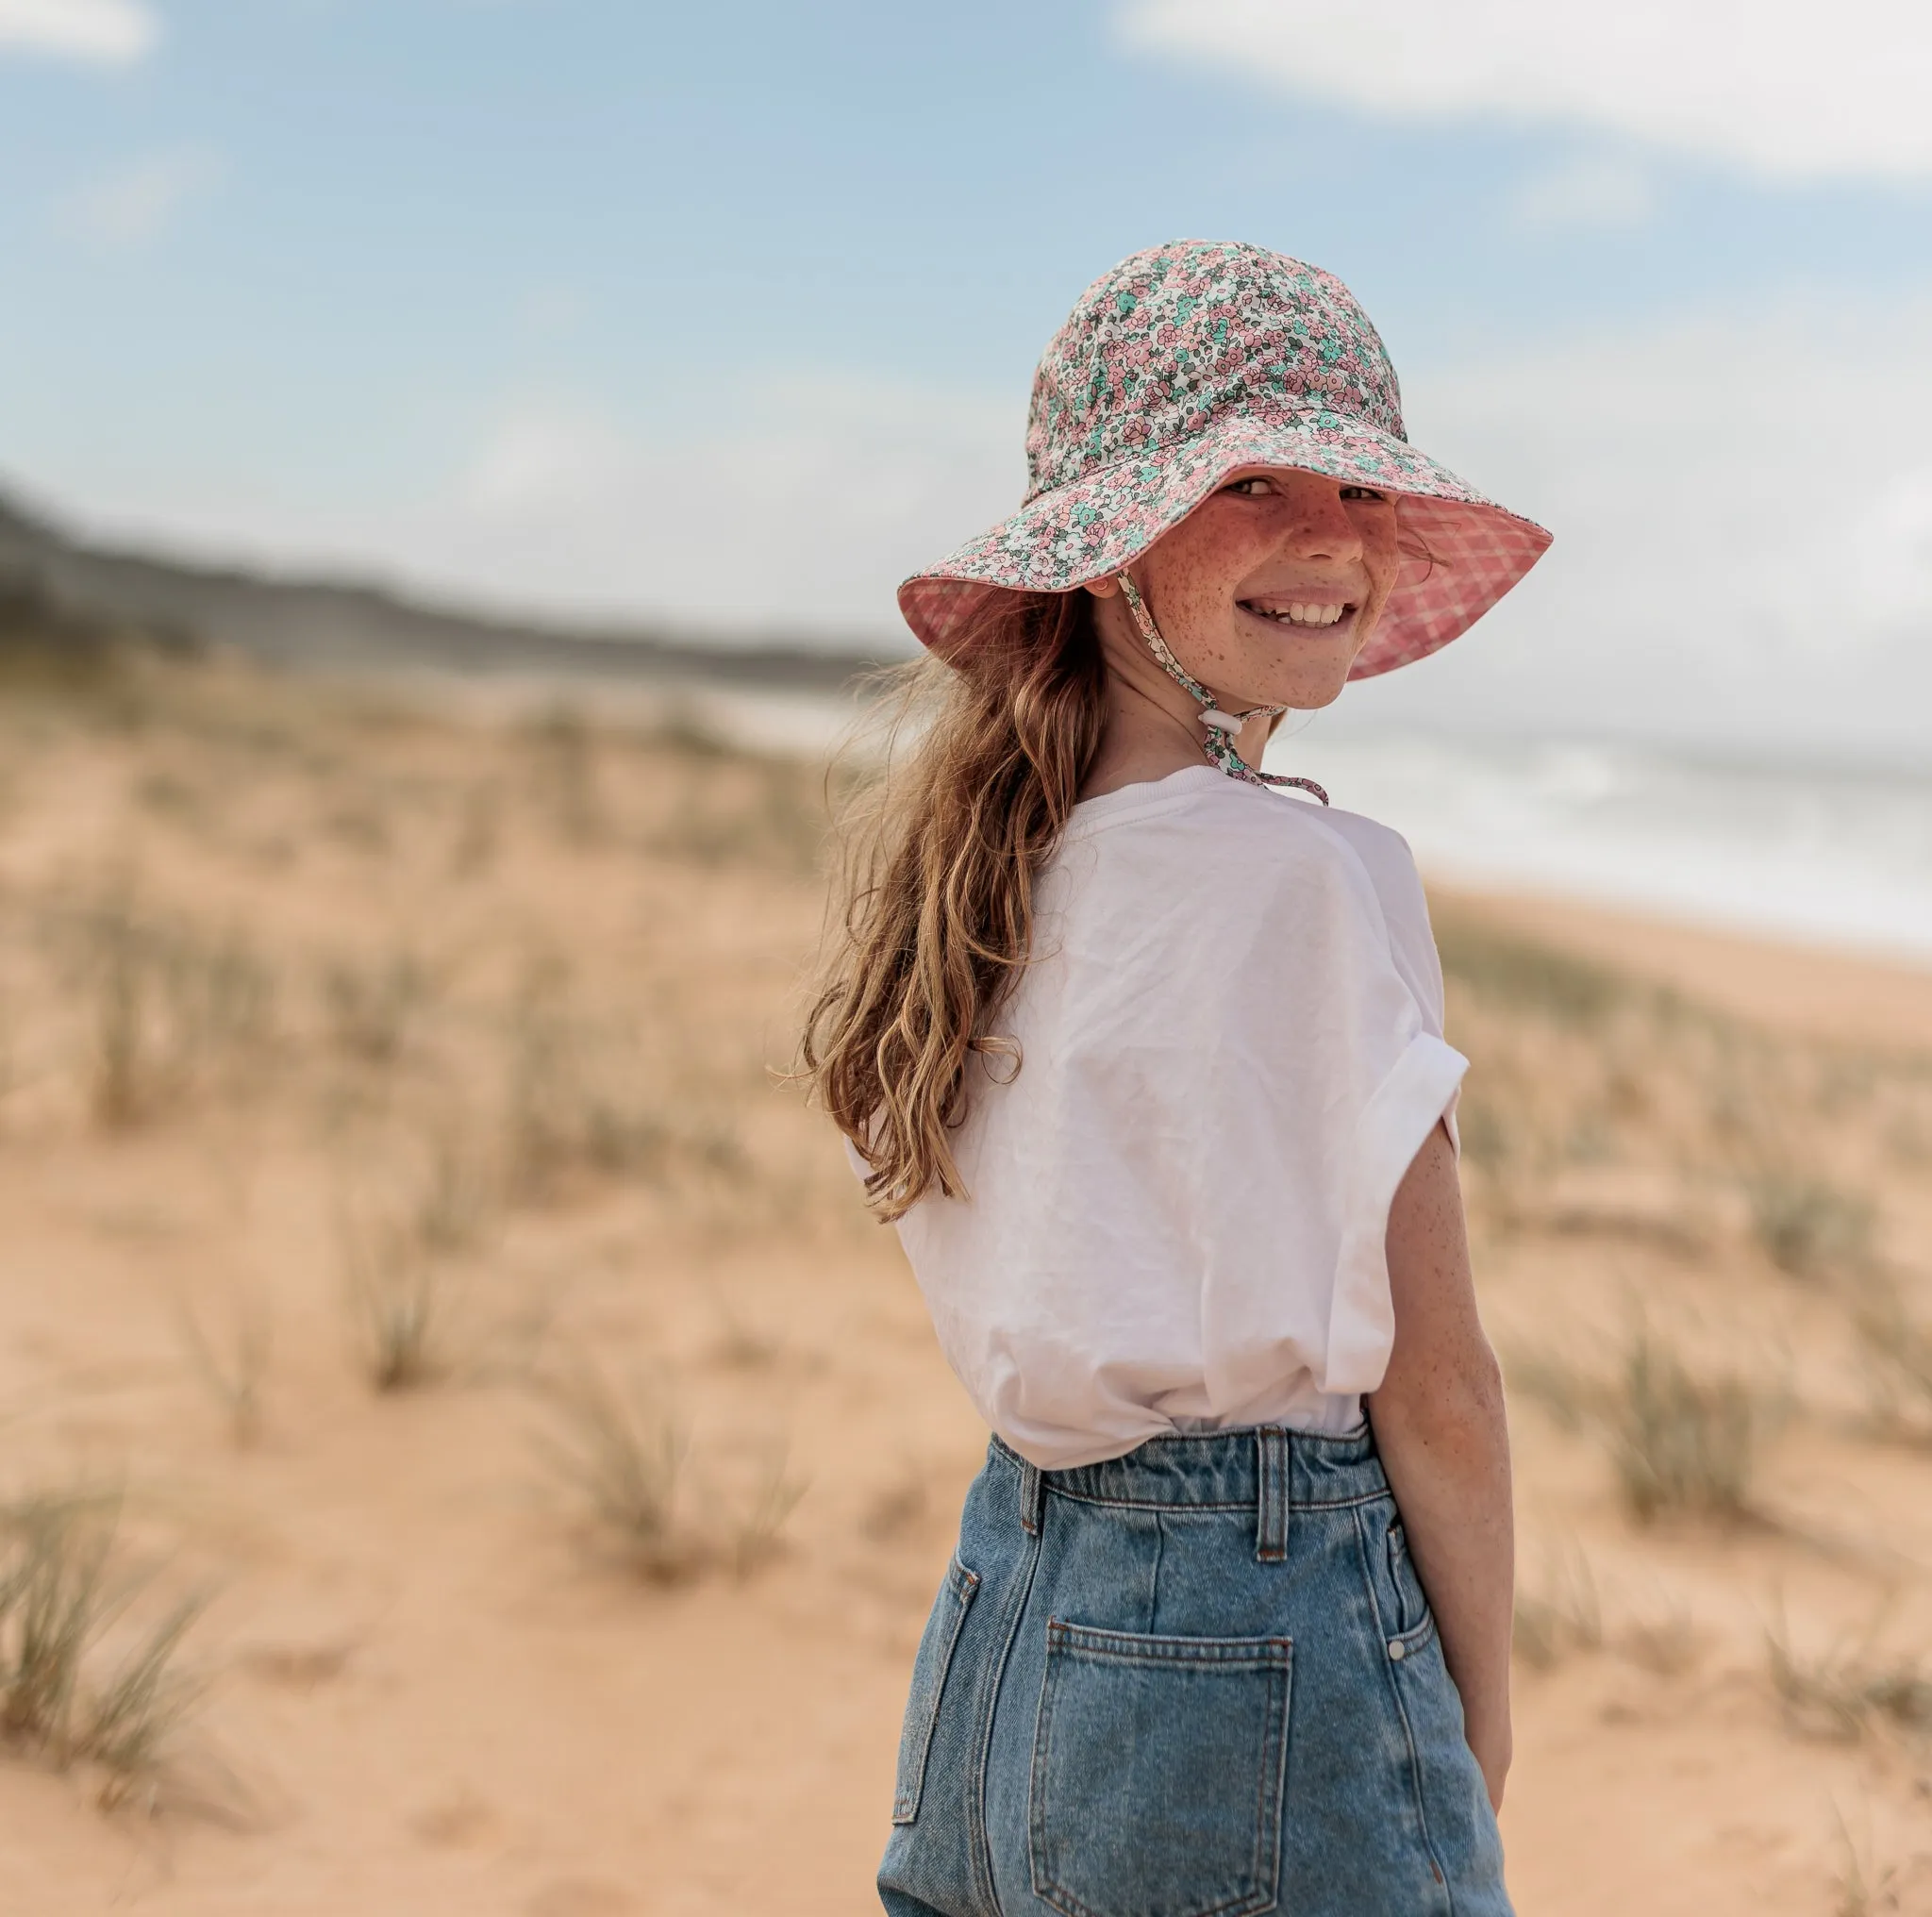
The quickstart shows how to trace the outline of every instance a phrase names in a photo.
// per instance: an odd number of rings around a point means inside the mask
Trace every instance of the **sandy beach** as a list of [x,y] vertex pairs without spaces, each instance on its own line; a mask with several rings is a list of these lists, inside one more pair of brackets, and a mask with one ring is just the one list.
[[[866,1219],[832,1132],[778,1081],[822,904],[823,775],[650,722],[559,708],[441,719],[370,692],[140,659],[67,676],[23,669],[0,692],[0,1408],[6,1563],[0,1567],[0,1910],[33,1917],[133,1909],[164,1917],[611,1917],[869,1909],[910,1657],[986,1436],[942,1362],[892,1236]],[[1455,1042],[1470,1056],[1464,1163],[1483,1309],[1508,1375],[1519,1483],[1518,1756],[1503,1828],[1524,1917],[1932,1910],[1932,972],[1754,942],[1573,905],[1436,892]],[[28,1644],[34,1593],[68,1645]]]

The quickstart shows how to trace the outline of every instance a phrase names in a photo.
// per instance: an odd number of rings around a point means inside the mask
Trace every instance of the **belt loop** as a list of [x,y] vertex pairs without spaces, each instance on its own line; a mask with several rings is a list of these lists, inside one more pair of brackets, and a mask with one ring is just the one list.
[[1020,1491],[1021,1523],[1026,1534],[1037,1537],[1041,1530],[1042,1501],[1042,1476],[1039,1469],[1030,1462],[1023,1462]]
[[1280,1426],[1260,1426],[1257,1431],[1257,1558],[1260,1562],[1281,1562],[1286,1560],[1290,1498],[1288,1433]]

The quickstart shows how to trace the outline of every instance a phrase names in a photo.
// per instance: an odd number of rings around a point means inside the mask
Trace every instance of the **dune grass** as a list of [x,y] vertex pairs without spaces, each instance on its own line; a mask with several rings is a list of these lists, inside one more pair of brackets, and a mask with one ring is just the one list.
[[756,1475],[750,1498],[729,1525],[730,1561],[739,1576],[748,1575],[778,1553],[784,1525],[808,1488],[805,1479],[791,1473],[789,1446],[781,1442],[770,1444]]
[[1591,1029],[1599,1028],[1618,1009],[1645,995],[1645,989],[1620,972],[1505,930],[1463,912],[1438,913],[1436,933],[1445,976],[1481,998],[1550,1018],[1561,1025]]
[[1549,1670],[1572,1653],[1598,1651],[1605,1643],[1604,1617],[1595,1575],[1587,1556],[1578,1549],[1552,1557],[1536,1583],[1519,1579],[1512,1625],[1512,1651],[1517,1659],[1537,1670]]
[[62,976],[81,999],[87,1045],[84,1075],[89,1110],[103,1130],[125,1131],[148,1122],[244,1064],[258,1065],[274,1040],[277,982],[274,967],[238,927],[207,925],[154,904],[132,868],[119,862],[95,878],[77,898],[60,901],[46,920]]
[[1512,1391],[1541,1403],[1563,1428],[1596,1438],[1613,1466],[1624,1504],[1641,1525],[1678,1517],[1734,1524],[1758,1515],[1755,1494],[1763,1444],[1787,1409],[1782,1394],[1735,1372],[1712,1373],[1691,1365],[1674,1341],[1641,1318],[1627,1332],[1615,1368],[1607,1374],[1590,1371],[1550,1348],[1511,1353],[1505,1371]]
[[1798,1734],[1829,1742],[1857,1742],[1881,1725],[1914,1733],[1932,1731],[1932,1675],[1925,1651],[1903,1652],[1879,1647],[1874,1630],[1807,1654],[1796,1648],[1781,1614],[1766,1632],[1767,1675],[1789,1725]]
[[39,1492],[0,1506],[0,1742],[18,1754],[63,1769],[84,1762],[99,1772],[101,1802],[111,1809],[158,1779],[174,1754],[201,1690],[181,1665],[181,1644],[205,1606],[201,1596],[188,1597],[166,1609],[113,1660],[107,1642],[151,1585],[151,1574],[121,1565],[117,1549],[119,1499],[96,1494]]
[[1864,1368],[1873,1425],[1883,1433],[1925,1442],[1932,1439],[1932,1327],[1909,1307],[1897,1274],[1874,1267],[1863,1274],[1851,1303],[1852,1323]]
[[1875,1212],[1870,1200],[1816,1175],[1761,1174],[1745,1181],[1752,1232],[1760,1248],[1776,1268],[1796,1278],[1814,1282],[1858,1274],[1870,1263]]
[[237,1295],[219,1329],[211,1329],[201,1313],[185,1298],[178,1300],[175,1316],[181,1342],[192,1374],[224,1412],[231,1441],[241,1450],[258,1445],[264,1432],[267,1379],[274,1347],[274,1315],[265,1294]]
[[441,981],[439,975],[409,947],[399,946],[367,958],[340,955],[324,961],[319,977],[326,1027],[335,1044],[347,1056],[371,1066],[393,1066],[402,1059],[441,995]]
[[714,1559],[714,1542],[687,1519],[679,1502],[689,1446],[683,1428],[659,1393],[640,1383],[620,1389],[586,1359],[535,1381],[552,1421],[538,1436],[539,1453],[585,1522],[592,1544],[647,1582],[671,1585],[696,1576]]
[[450,1370],[449,1335],[454,1306],[453,1276],[447,1264],[424,1241],[417,1220],[341,1202],[338,1208],[338,1231],[351,1335],[360,1369],[375,1392],[385,1394],[413,1391],[443,1379]]
[[557,960],[540,957],[527,960],[502,1016],[504,1182],[508,1194],[522,1202],[544,1202],[583,1175],[625,1176],[658,1182],[675,1174],[708,1175],[742,1183],[752,1168],[735,1128],[710,1099],[708,1109],[696,1103],[696,1086],[668,1087],[621,1031],[587,1014],[574,1000],[567,970]]
[[566,1500],[592,1551],[651,1585],[675,1586],[721,1569],[746,1577],[778,1554],[784,1526],[808,1487],[791,1472],[786,1443],[766,1445],[745,1493],[732,1500],[712,1485],[693,1483],[690,1439],[664,1388],[635,1377],[621,1387],[582,1356],[575,1361],[534,1381],[550,1421],[537,1435],[539,1454]]
[[1610,1418],[1611,1453],[1626,1505],[1642,1523],[1666,1515],[1686,1514],[1735,1522],[1752,1513],[1756,1474],[1770,1410],[1765,1392],[1739,1375],[1704,1376],[1690,1370],[1675,1348],[1647,1326],[1640,1326],[1628,1341]]

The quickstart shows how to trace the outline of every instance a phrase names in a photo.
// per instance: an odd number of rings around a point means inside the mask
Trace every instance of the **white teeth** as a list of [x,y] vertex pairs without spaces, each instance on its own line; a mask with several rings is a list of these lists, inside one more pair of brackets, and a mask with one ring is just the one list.
[[1277,622],[1310,626],[1326,626],[1337,623],[1346,608],[1339,605],[1324,606],[1294,601],[1285,608],[1269,609],[1260,613]]

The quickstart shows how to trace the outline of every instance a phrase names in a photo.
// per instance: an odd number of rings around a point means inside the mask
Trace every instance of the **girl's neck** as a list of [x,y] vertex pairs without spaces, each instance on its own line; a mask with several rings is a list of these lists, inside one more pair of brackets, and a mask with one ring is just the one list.
[[[1157,686],[1143,687],[1117,672],[1109,675],[1107,721],[1101,746],[1077,795],[1081,799],[1096,798],[1129,785],[1154,781],[1185,768],[1209,764],[1202,745],[1202,732],[1191,705],[1178,688],[1163,678]],[[1252,719],[1236,736],[1237,748],[1249,764],[1257,766],[1273,726],[1272,719]]]

